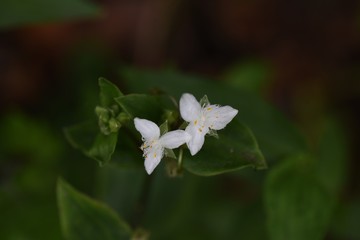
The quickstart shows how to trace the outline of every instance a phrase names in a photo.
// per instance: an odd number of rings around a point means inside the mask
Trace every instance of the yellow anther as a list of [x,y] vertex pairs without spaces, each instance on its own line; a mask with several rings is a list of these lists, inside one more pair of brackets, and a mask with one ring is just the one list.
[[210,107],[207,108],[208,112],[209,111],[213,109]]
[[198,132],[202,132],[202,129],[201,128],[197,129],[200,131]]
[[195,120],[194,125],[197,125],[197,122],[199,121]]

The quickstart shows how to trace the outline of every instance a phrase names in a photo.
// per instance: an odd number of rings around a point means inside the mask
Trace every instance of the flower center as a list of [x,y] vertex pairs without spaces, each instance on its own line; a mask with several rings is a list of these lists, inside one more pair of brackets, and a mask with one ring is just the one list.
[[156,139],[152,139],[154,140],[149,140],[144,142],[141,147],[140,147],[143,152],[143,155],[146,159],[146,157],[149,153],[149,152],[154,150],[154,149],[158,147],[159,143],[158,145],[158,140]]
[[194,126],[198,128],[196,129],[201,133],[203,132],[206,127],[207,129],[206,122],[206,117],[203,111],[198,118],[193,122]]

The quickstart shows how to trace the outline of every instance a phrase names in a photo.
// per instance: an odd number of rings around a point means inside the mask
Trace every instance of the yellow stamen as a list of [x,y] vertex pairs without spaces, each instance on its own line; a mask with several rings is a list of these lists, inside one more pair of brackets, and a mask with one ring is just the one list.
[[195,120],[194,125],[197,125],[197,122],[199,121]]

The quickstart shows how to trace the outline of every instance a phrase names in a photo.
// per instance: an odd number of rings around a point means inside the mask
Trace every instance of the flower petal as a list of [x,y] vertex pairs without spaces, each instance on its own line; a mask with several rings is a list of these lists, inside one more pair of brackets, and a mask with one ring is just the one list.
[[164,152],[164,148],[160,147],[156,147],[151,151],[149,151],[147,157],[146,155],[144,165],[147,172],[150,175],[159,163],[163,156]]
[[211,129],[218,130],[223,129],[237,114],[238,112],[239,111],[229,106],[227,106],[219,107],[214,105],[210,105],[208,109],[212,109],[207,112],[207,124]]
[[159,140],[162,146],[166,148],[171,149],[177,148],[181,145],[191,140],[191,135],[188,133],[182,130],[175,130],[177,131],[172,131],[165,134]]
[[200,131],[199,128],[192,124],[189,124],[185,130],[185,131],[191,135],[191,137],[190,141],[187,142],[187,145],[189,149],[192,156],[196,154],[202,147],[204,143],[206,133],[208,132],[208,128],[205,128]]
[[188,122],[194,121],[198,117],[201,112],[201,107],[199,103],[193,95],[188,93],[185,93],[181,96],[179,104],[180,106],[180,112],[183,119]]
[[134,121],[135,127],[140,133],[145,140],[152,139],[158,139],[160,135],[160,130],[158,126],[154,123],[151,121],[145,119],[135,118]]

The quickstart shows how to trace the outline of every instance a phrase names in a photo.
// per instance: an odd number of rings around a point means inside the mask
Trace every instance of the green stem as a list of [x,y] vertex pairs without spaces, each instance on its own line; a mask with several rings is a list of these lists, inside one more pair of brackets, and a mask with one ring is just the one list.
[[178,164],[180,170],[182,167],[183,152],[183,148],[180,148],[179,153],[178,160]]

